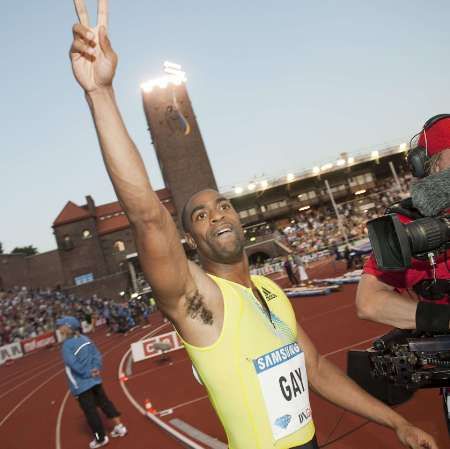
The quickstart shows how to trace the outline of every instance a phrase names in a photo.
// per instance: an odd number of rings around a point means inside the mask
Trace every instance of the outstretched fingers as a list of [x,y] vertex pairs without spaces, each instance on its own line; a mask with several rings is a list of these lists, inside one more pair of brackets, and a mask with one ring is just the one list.
[[108,0],[98,0],[98,9],[97,24],[98,28],[104,27],[106,30],[108,27]]
[[71,58],[75,59],[75,60],[82,56],[92,61],[95,57],[95,49],[80,39],[75,39],[73,42],[70,50],[70,54]]
[[72,29],[74,38],[74,40],[79,39],[83,40],[85,42],[89,45],[93,47],[96,45],[94,32],[89,28],[81,24],[75,24]]
[[89,27],[89,18],[87,9],[84,0],[74,0],[74,3],[77,15],[81,24],[87,27]]
[[102,51],[108,59],[112,60],[116,59],[116,56],[111,46],[111,45],[110,41],[108,37],[106,28],[102,25],[99,29],[99,39],[100,47]]
[[73,33],[74,39],[70,51],[70,55],[72,59],[77,60],[80,56],[84,56],[87,59],[93,61],[95,57],[95,47],[96,45],[94,32],[81,23],[78,23],[73,26]]

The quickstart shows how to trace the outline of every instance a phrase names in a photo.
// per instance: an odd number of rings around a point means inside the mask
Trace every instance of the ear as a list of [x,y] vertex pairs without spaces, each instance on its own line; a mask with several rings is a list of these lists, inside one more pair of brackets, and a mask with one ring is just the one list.
[[189,233],[186,233],[185,235],[185,239],[187,244],[191,250],[195,250],[197,249],[197,245],[192,237]]

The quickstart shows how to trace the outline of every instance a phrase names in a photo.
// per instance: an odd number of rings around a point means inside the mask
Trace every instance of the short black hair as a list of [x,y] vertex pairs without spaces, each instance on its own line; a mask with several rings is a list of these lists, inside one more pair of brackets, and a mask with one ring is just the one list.
[[189,203],[192,196],[186,202],[183,207],[181,215],[181,222],[183,230],[185,233],[189,232],[190,226],[190,219],[187,215],[188,212],[187,207]]
[[188,206],[191,201],[193,197],[202,192],[207,191],[213,191],[219,194],[217,190],[209,188],[205,188],[191,195],[185,203],[182,210],[181,215],[181,222],[183,230],[186,233],[190,232],[191,224],[191,217],[188,208]]

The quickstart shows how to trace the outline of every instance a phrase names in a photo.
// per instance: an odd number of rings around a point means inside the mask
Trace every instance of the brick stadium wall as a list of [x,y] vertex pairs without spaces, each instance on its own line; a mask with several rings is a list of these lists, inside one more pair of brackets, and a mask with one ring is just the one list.
[[14,255],[10,254],[6,255],[0,255],[0,288],[7,289],[17,286],[25,286],[34,288],[39,287],[48,287],[52,288],[63,284],[63,272],[59,255],[58,250],[55,250],[32,256],[27,256],[20,254]]
[[[55,235],[60,252],[61,262],[64,273],[64,286],[74,286],[74,277],[89,273],[93,273],[95,279],[100,278],[108,274],[106,262],[102,251],[101,242],[97,232],[95,218],[90,218],[76,222],[58,226],[54,228]],[[66,246],[64,242],[64,236],[70,236],[73,246],[72,248]],[[83,238],[82,234],[84,230],[90,230],[92,237],[87,239]]]
[[[55,235],[59,249],[28,257],[21,255],[0,255],[0,288],[9,289],[16,286],[41,287],[48,287],[53,288],[59,285],[68,288],[73,287],[82,292],[86,291],[90,294],[103,292],[111,295],[123,290],[127,287],[128,278],[122,272],[127,270],[126,255],[136,251],[134,239],[130,229],[126,229],[102,236],[98,236],[93,217],[77,222],[59,226],[55,228]],[[80,287],[75,286],[74,277],[92,272],[95,281]],[[119,240],[123,241],[125,245],[125,251],[119,252],[114,249],[114,243]],[[66,247],[64,240],[65,235],[71,236],[72,247]],[[92,238],[83,239],[82,232],[87,229],[91,232]],[[98,292],[94,290],[98,288]]]
[[54,288],[59,285],[63,285],[64,277],[59,252],[58,250],[51,251],[28,257],[26,259],[28,266],[29,280],[27,285],[34,288],[39,287],[47,287]]
[[28,265],[25,256],[20,254],[4,254],[0,256],[0,288],[5,289],[9,289],[15,286],[24,286],[28,285],[29,278]]

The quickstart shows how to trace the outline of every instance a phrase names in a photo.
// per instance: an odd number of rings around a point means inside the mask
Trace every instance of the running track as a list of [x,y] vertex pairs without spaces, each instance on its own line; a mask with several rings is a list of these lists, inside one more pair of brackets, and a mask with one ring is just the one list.
[[[123,414],[129,433],[125,439],[112,440],[108,448],[165,449],[179,448],[184,446],[140,413],[136,406],[142,408],[145,399],[150,399],[158,411],[172,408],[173,413],[160,418],[168,423],[176,417],[217,440],[226,442],[225,435],[205,395],[205,391],[193,378],[190,363],[184,350],[174,351],[167,362],[152,359],[132,365],[132,372],[127,382],[118,381],[119,366],[130,367],[128,352],[130,343],[147,336],[172,330],[158,313],[150,318],[150,326],[138,329],[126,335],[106,335],[104,330],[92,335],[104,357],[104,369],[103,376],[105,389]],[[58,348],[46,349],[18,360],[13,365],[0,367],[0,449],[72,449],[87,448],[90,437],[89,430],[75,400],[67,394],[67,386]],[[344,370],[346,365],[346,353],[349,348],[367,348],[373,339],[387,331],[388,327],[359,320],[356,316],[354,304],[355,286],[348,285],[339,292],[329,296],[295,299],[293,303],[297,317],[320,351]],[[311,401],[320,447],[332,449],[396,449],[402,447],[392,432],[337,408],[311,393]],[[440,398],[436,390],[421,390],[409,401],[396,409],[407,418],[435,436],[441,449],[447,449],[450,445],[441,407]],[[334,276],[334,270],[329,263],[317,266],[313,275]]]

